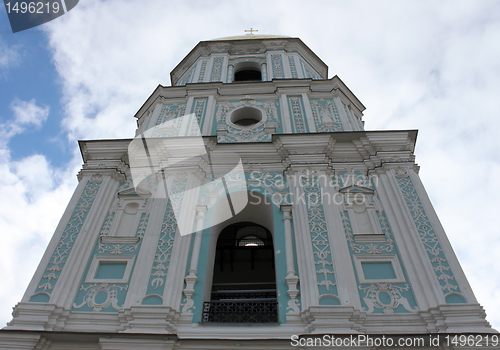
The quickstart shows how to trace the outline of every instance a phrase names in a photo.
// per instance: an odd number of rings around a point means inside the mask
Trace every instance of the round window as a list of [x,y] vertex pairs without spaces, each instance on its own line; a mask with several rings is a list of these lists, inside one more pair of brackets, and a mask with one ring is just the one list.
[[258,109],[251,107],[245,107],[236,110],[231,114],[230,121],[234,124],[245,127],[254,125],[258,123],[262,120],[262,112]]

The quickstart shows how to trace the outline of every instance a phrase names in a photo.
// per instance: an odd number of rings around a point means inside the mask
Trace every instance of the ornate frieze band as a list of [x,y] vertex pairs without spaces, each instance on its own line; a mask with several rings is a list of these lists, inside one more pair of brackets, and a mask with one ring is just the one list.
[[200,73],[199,72],[198,82],[203,82],[206,69],[207,61],[209,60],[203,60],[201,64]]
[[185,85],[190,82],[191,82],[195,67],[194,67],[190,69],[184,76],[177,84],[177,86],[181,86]]
[[299,133],[303,133],[307,132],[306,126],[304,109],[302,100],[302,96],[289,96],[288,99],[289,108],[293,126],[294,132]]
[[[341,174],[345,186],[341,191],[344,195],[344,209],[341,213],[342,223],[346,237],[356,276],[360,298],[367,314],[378,313],[390,314],[397,313],[413,313],[418,311],[412,289],[405,272],[403,264],[399,258],[399,254],[393,234],[385,213],[375,191],[370,179],[362,179],[357,173],[350,171]],[[374,227],[365,234],[357,233],[355,237],[351,220],[360,220],[355,212],[350,212],[355,216],[351,218],[348,209],[353,203],[359,203],[358,212],[367,210],[367,204],[375,213],[375,224],[380,227],[376,231]],[[384,262],[390,264],[392,270],[396,270],[400,270],[400,275],[394,278],[384,278],[368,279],[362,267],[362,263],[356,266],[355,260],[361,260],[369,265]],[[361,196],[363,200],[353,200],[353,195]],[[396,266],[402,266],[401,270],[397,269]],[[361,281],[359,274],[364,275]],[[351,185],[360,183],[364,185]]]
[[298,78],[297,70],[295,65],[295,61],[293,56],[288,56],[288,58],[290,66],[292,77],[293,78]]
[[333,99],[310,99],[312,111],[313,118],[318,132],[344,131],[336,105]]
[[[415,188],[411,178],[406,169],[401,168],[396,171],[396,178],[413,220],[418,232],[420,238],[442,290],[445,297],[450,293],[457,294],[461,293],[460,289],[456,281],[452,270],[446,257],[436,233],[427,215],[423,205]],[[457,295],[461,300],[461,297]]]
[[[204,119],[208,102],[208,98],[195,98],[193,108],[191,112],[195,114],[195,118],[192,122],[189,133],[190,136],[199,136],[198,134],[198,130],[201,130],[201,126],[202,122]],[[197,123],[197,127],[195,123],[195,121]]]
[[311,69],[309,65],[302,60],[300,60],[301,65],[304,77],[307,78],[315,79],[319,79],[319,77],[313,69]]
[[[169,194],[169,198],[162,223],[160,235],[155,255],[147,288],[146,298],[150,296],[162,296],[171,256],[175,237],[177,229],[176,214],[173,208],[180,208],[182,203],[183,193],[187,184],[187,178],[186,174],[178,174],[173,180],[172,187]],[[173,206],[171,202],[175,203]]]
[[[149,210],[150,205],[149,198],[141,197],[134,192],[131,181],[126,181],[119,187],[102,227],[95,247],[82,277],[81,284],[72,306],[72,311],[115,312],[121,310],[127,293],[130,275],[118,282],[114,279],[121,279],[120,272],[115,270],[108,276],[102,276],[97,279],[95,275],[102,264],[109,267],[118,262],[122,264],[126,261],[130,266],[128,270],[131,274],[133,270],[133,263],[140,249],[149,219]],[[124,214],[124,208],[120,209],[119,202],[128,202],[141,203],[141,209],[133,214]],[[134,225],[123,227],[124,215],[139,215],[139,222]],[[119,197],[126,193],[129,197],[125,199]],[[131,235],[123,230],[129,228]],[[119,222],[115,222],[118,216],[120,218]],[[94,266],[96,259],[99,263]]]
[[52,291],[64,267],[68,257],[80,232],[84,222],[93,203],[100,187],[103,179],[101,175],[94,175],[88,180],[72,214],[51,257],[47,267],[39,283],[35,292],[30,301],[43,302],[48,302]]
[[[166,104],[162,106],[159,116],[156,122],[156,126],[161,124],[180,117],[184,115],[186,107],[186,103],[173,103],[169,104]],[[154,134],[153,137],[158,137],[177,136],[173,134]],[[172,128],[173,132],[178,128]],[[163,129],[157,129],[160,130],[165,130]]]
[[283,68],[282,55],[280,54],[272,54],[271,57],[272,65],[273,77],[276,78],[284,78]]
[[224,62],[224,57],[215,57],[213,61],[213,64],[210,79],[211,82],[217,81],[221,81],[222,68],[223,60]]
[[[320,178],[313,172],[302,178],[302,184],[305,196],[307,200],[307,211],[309,228],[313,250],[313,254],[316,267],[316,273],[318,289],[320,297],[325,294],[338,297],[337,286],[334,271],[333,261],[324,209],[322,202],[322,196],[320,182]],[[339,299],[332,297],[330,302],[336,302],[340,305]]]

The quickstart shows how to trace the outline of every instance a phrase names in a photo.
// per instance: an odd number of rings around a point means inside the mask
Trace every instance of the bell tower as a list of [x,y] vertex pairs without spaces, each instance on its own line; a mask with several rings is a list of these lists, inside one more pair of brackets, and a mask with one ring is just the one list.
[[472,291],[419,178],[414,152],[417,130],[366,131],[362,119],[364,107],[338,76],[328,78],[328,66],[298,38],[252,33],[201,42],[171,71],[171,86],[159,85],[135,115],[138,125],[135,138],[123,140],[84,140],[79,142],[83,160],[79,184],[22,300],[14,308],[12,321],[0,333],[0,349],[84,349],[154,349],[231,349],[240,345],[247,349],[291,349],[291,337],[327,334],[358,335],[426,335],[430,333],[494,333]]

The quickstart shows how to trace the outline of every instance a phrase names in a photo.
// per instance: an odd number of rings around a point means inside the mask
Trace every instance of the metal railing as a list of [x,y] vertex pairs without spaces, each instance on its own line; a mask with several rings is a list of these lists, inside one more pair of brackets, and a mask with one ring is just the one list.
[[202,322],[244,323],[255,323],[278,322],[277,309],[278,311],[276,287],[276,283],[241,283],[237,284],[217,283],[213,285],[211,301],[204,303],[203,308]]
[[277,300],[271,301],[265,299],[257,299],[250,301],[245,300],[215,301],[205,302],[203,308],[203,315],[202,322],[244,323],[261,323],[278,322],[277,309]]

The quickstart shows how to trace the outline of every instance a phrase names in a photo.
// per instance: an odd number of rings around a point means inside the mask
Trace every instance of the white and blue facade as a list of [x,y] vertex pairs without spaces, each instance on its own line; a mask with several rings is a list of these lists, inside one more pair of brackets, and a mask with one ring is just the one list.
[[[21,302],[14,307],[13,320],[0,333],[0,349],[234,349],[289,349],[291,335],[338,334],[405,334],[493,332],[470,287],[419,178],[414,156],[417,130],[365,131],[362,119],[363,105],[337,76],[329,79],[327,66],[298,38],[250,35],[200,42],[171,73],[171,86],[159,86],[136,114],[138,126],[136,136],[167,122],[180,124],[172,131],[164,129],[154,137],[178,144],[197,135],[197,124],[206,148],[228,163],[242,160],[249,205],[221,223],[217,216],[227,204],[229,193],[242,193],[241,176],[216,177],[224,170],[190,159],[157,174],[171,187],[168,200],[154,195],[156,187],[134,188],[130,167],[129,140],[79,141],[84,162],[76,191]],[[209,311],[217,282],[232,294],[231,277],[240,285],[272,283],[274,291],[272,317],[258,322],[215,322]],[[268,253],[251,255],[251,266],[233,257],[247,253],[238,242],[253,239],[264,242]],[[233,226],[237,248],[224,250],[220,236]],[[193,234],[179,235],[178,220],[193,228]],[[158,149],[164,163],[178,156]],[[262,233],[244,236],[247,225]],[[246,291],[250,303],[264,300]],[[191,188],[190,196],[181,195]]]

